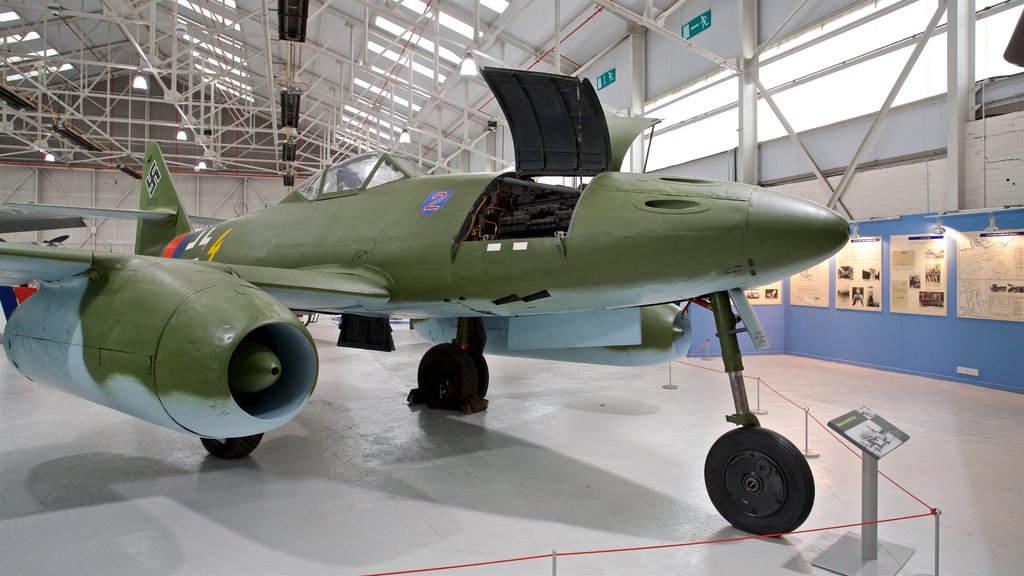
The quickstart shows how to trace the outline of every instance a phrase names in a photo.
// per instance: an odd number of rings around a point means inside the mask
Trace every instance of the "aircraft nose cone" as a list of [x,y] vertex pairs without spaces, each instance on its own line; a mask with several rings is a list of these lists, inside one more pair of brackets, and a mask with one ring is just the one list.
[[837,252],[847,243],[849,237],[848,222],[833,211],[821,205],[786,194],[759,188],[751,198],[747,224],[747,253],[758,276],[781,276],[790,275],[818,264]]

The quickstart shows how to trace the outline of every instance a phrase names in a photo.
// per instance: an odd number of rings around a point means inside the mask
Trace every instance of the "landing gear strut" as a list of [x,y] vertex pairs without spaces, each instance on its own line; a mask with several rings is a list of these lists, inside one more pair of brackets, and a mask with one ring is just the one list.
[[762,535],[790,532],[800,526],[810,513],[814,499],[814,483],[810,468],[797,447],[778,433],[761,427],[755,415],[750,413],[743,377],[742,359],[736,334],[746,329],[736,329],[737,317],[733,314],[727,291],[710,294],[710,306],[713,311],[724,363],[732,391],[736,413],[726,417],[727,421],[743,426],[720,437],[710,449],[705,465],[705,483],[711,500],[721,515],[734,526],[747,532]]
[[488,403],[484,397],[488,389],[489,373],[482,351],[487,340],[480,318],[459,318],[455,342],[436,345],[429,349],[420,362],[417,379],[418,387],[410,391],[408,398],[410,404],[426,403],[428,407],[462,411],[468,415],[486,410]]

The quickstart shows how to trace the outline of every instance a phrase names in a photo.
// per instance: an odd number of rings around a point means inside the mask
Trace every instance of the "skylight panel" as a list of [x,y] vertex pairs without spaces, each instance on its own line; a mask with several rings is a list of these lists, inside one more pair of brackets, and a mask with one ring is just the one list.
[[14,11],[8,11],[6,12],[0,12],[0,22],[8,22],[20,19],[20,16]]
[[[6,76],[7,82],[12,82],[37,76],[40,74],[40,70],[33,70],[23,74],[17,74]],[[46,67],[46,72],[50,73],[61,72],[73,69],[73,65],[65,63],[59,67]]]
[[440,24],[445,27],[469,39],[473,39],[473,26],[467,24],[442,11],[440,14]]
[[[366,46],[373,52],[379,54],[392,61],[407,66],[410,59],[409,56],[402,57],[400,61],[398,54],[391,50],[386,50],[383,46],[371,41]],[[419,63],[412,59],[412,67],[414,71],[430,79],[434,79],[434,73],[433,69]],[[438,73],[438,82],[444,83],[447,77],[443,74]]]
[[[396,132],[397,130],[391,123],[387,122],[349,105],[345,105],[344,109],[348,112],[357,116],[367,119],[371,122],[379,124]],[[347,122],[358,122],[358,120],[352,119],[348,119]]]
[[[240,30],[240,26],[233,21],[210,10],[194,3],[189,0],[177,0],[178,4],[204,16],[216,22],[223,24],[236,30]],[[235,8],[233,0],[230,5],[219,0],[211,0],[215,2],[230,8]]]
[[[412,42],[424,50],[430,53],[434,53],[434,43],[418,35],[413,36],[411,32],[383,17],[377,16],[374,20],[375,25],[395,36],[399,37],[403,40],[408,40],[412,37]],[[449,49],[439,46],[438,51],[440,57],[456,65],[461,63],[462,58],[457,55]]]
[[40,38],[40,36],[36,31],[31,31],[24,35],[24,36],[17,34],[5,37],[1,40],[3,44],[12,44],[20,42],[24,42],[34,40]]
[[12,56],[7,59],[12,63],[16,63],[37,58],[54,56],[58,55],[57,50],[51,48],[49,49],[43,50],[30,53],[28,56]]
[[[442,10],[440,13],[440,24],[445,27],[469,39],[473,38],[473,26],[467,24]],[[433,11],[428,11],[428,5],[420,0],[402,0],[401,4],[417,14],[422,15],[426,13],[428,19],[433,20]]]
[[[372,92],[380,96],[384,91],[380,88],[358,78],[357,77],[354,81],[356,85]],[[397,105],[408,108],[409,106],[409,101],[396,95],[391,94],[390,97],[393,102]],[[412,107],[414,112],[420,110],[420,106],[413,104]]]
[[193,37],[186,35],[185,34],[184,39],[194,43],[199,47],[224,57],[238,63],[243,63],[244,59],[241,57]]
[[507,8],[510,3],[505,0],[479,0],[480,5],[489,9],[499,14],[503,13]]

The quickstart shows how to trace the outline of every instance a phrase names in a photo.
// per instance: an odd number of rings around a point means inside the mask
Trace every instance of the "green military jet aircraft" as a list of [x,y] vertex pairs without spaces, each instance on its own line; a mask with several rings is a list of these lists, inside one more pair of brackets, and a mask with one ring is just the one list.
[[[482,72],[506,115],[515,141],[516,170],[500,174],[425,175],[415,162],[387,152],[355,156],[306,180],[276,206],[193,232],[156,143],[146,149],[139,211],[32,206],[31,210],[138,218],[135,255],[0,244],[0,284],[37,284],[38,292],[14,310],[3,338],[8,359],[24,376],[162,426],[199,437],[209,453],[226,459],[248,455],[266,432],[292,419],[306,404],[317,380],[318,352],[295,311],[341,314],[339,345],[386,351],[394,350],[388,320],[393,314],[412,318],[417,331],[436,343],[422,358],[409,402],[470,412],[485,409],[489,378],[484,353],[619,365],[667,363],[687,352],[691,332],[684,302],[707,306],[714,314],[737,413],[726,418],[739,426],[714,443],[704,468],[711,501],[728,521],[749,533],[772,534],[794,530],[809,514],[815,493],[812,475],[800,451],[781,435],[760,427],[747,405],[737,333],[748,330],[758,347],[767,343],[742,290],[775,281],[818,263],[837,252],[848,240],[847,221],[820,205],[747,184],[618,171],[629,144],[653,121],[605,117],[591,83],[570,77],[487,68]],[[576,177],[577,186],[538,183],[541,176]]]

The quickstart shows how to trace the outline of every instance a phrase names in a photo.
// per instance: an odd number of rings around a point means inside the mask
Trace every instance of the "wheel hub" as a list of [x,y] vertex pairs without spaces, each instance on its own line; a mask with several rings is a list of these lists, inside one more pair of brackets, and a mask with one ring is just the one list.
[[786,500],[786,484],[778,466],[762,452],[747,450],[734,454],[725,468],[725,483],[729,497],[740,511],[750,516],[763,517],[772,515],[782,507]]

